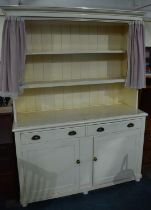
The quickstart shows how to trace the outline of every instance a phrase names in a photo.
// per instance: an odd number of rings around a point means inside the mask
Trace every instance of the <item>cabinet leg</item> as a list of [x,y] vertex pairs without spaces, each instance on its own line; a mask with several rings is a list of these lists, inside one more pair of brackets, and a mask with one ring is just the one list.
[[136,178],[135,180],[136,182],[140,182],[141,178]]
[[136,175],[135,177],[135,181],[138,182],[141,180],[142,176],[143,175]]
[[22,207],[27,207],[28,203],[26,202],[21,202]]
[[83,192],[84,195],[87,195],[88,193],[88,191]]

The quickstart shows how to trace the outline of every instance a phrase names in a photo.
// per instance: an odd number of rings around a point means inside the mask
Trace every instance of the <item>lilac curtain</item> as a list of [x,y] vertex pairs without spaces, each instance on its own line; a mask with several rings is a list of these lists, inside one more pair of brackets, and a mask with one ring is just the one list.
[[146,86],[145,81],[145,53],[144,34],[144,26],[142,22],[140,21],[136,21],[129,24],[128,41],[128,63],[127,76],[125,86],[132,88],[135,88],[140,89],[145,87]]
[[24,20],[20,17],[7,17],[5,20],[3,28],[2,41],[1,57],[0,74],[0,96],[4,96],[4,97],[8,96],[13,98],[17,96],[19,92],[19,87],[22,81],[22,76],[25,64],[25,45],[26,47],[25,40],[25,27]]

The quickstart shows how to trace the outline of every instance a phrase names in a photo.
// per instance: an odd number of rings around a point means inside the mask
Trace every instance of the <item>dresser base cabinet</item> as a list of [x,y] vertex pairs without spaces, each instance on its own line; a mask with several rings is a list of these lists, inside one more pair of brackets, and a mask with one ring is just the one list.
[[143,145],[144,133],[145,116],[142,117],[123,120],[105,121],[81,124],[70,127],[65,126],[45,129],[28,130],[16,131],[15,134],[20,184],[20,193],[21,203],[24,207],[29,203],[73,194],[81,192],[85,193],[89,191],[103,187],[109,186],[128,181],[133,180],[139,181],[141,178],[141,169]]

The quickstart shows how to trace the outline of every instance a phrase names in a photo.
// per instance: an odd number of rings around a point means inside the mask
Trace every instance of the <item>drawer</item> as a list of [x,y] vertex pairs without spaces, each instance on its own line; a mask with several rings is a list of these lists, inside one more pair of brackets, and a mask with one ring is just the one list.
[[12,123],[13,119],[12,114],[0,114],[0,144],[7,143],[12,143],[13,141],[12,125]]
[[12,144],[0,144],[0,159],[4,158],[8,158],[12,159],[12,158],[15,154],[15,146]]
[[143,166],[145,167],[146,166],[150,166],[151,168],[151,151],[144,151],[143,156]]
[[40,143],[49,141],[57,139],[64,139],[71,138],[71,140],[74,136],[74,138],[79,137],[85,136],[85,126],[80,126],[82,127],[72,127],[62,128],[47,130],[42,131],[42,130],[30,132],[21,133],[21,140],[22,144],[35,143]]
[[146,119],[146,121],[145,130],[150,132],[151,130],[151,117],[149,115]]
[[1,145],[0,143],[0,174],[6,172],[14,171],[15,169],[17,172],[16,159],[15,145],[11,144],[7,144]]
[[1,197],[6,199],[6,198],[8,199],[9,198],[13,199],[18,197],[18,184],[17,175],[14,173],[3,173],[5,174],[0,174],[0,195]]
[[110,123],[100,123],[88,125],[86,128],[86,135],[93,135],[91,136],[97,135],[104,134],[102,133],[115,132],[129,130],[139,128],[141,127],[141,121],[138,119],[135,120],[123,121],[114,122]]
[[15,166],[14,165],[14,160],[7,158],[3,159],[0,159],[0,174],[4,173],[5,172],[9,172],[13,171]]

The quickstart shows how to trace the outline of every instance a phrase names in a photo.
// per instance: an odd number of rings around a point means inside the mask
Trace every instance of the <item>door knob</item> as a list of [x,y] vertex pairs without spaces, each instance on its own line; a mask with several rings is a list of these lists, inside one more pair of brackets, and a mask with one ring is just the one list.
[[76,163],[79,164],[80,164],[80,160],[77,160]]
[[93,161],[97,161],[97,157],[95,157],[94,156]]

